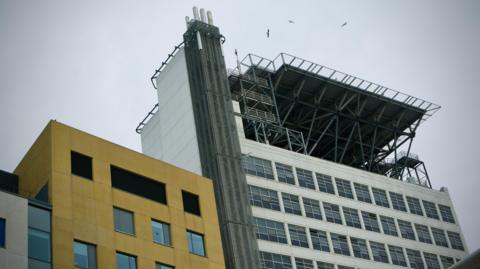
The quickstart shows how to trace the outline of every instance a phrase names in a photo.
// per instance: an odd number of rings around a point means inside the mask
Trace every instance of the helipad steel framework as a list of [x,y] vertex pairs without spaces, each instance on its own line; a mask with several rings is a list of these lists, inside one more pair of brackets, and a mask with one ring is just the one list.
[[[422,185],[432,187],[424,163],[410,152],[412,143],[418,126],[437,111],[441,107],[432,103],[374,83],[282,52],[273,61],[250,53],[240,62],[237,67],[229,72],[229,80],[233,98],[240,103],[247,138],[261,142],[389,176],[393,178],[417,182]],[[401,153],[398,149],[406,143],[406,151]]]

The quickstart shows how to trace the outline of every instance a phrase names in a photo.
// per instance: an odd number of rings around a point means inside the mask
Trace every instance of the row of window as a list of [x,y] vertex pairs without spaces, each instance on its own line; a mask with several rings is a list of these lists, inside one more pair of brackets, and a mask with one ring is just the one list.
[[[293,269],[291,257],[289,256],[266,252],[260,251],[261,261],[261,269]],[[294,260],[297,269],[314,269],[314,261],[307,259],[295,257]],[[334,264],[318,261],[316,261],[317,269],[335,269]],[[354,269],[354,267],[347,266],[341,265],[337,265],[337,269]]]
[[[326,193],[328,193],[351,199],[356,199],[360,201],[380,206],[414,214],[438,220],[441,219],[446,222],[455,223],[454,217],[450,207],[444,205],[438,204],[438,209],[435,203],[423,200],[414,197],[404,196],[402,194],[373,187],[358,183],[353,183],[347,180],[339,178],[335,178],[335,186],[333,183],[332,177],[321,173],[314,173],[311,171],[299,168],[295,168],[296,176],[298,182],[298,186]],[[251,156],[244,156],[244,166],[246,173],[268,179],[274,180],[275,179],[271,161]],[[293,167],[285,164],[274,162],[278,181],[297,186]]]
[[[316,250],[348,256],[390,264],[421,269],[425,268],[432,269],[440,269],[440,262],[446,269],[455,263],[453,257],[440,256],[427,252],[423,252],[423,259],[420,251],[382,243],[324,231],[288,224],[288,233],[291,245],[306,248],[312,248]],[[288,244],[286,234],[283,223],[259,218],[255,218],[255,231],[258,239],[277,242],[283,244]],[[291,257],[270,253],[262,257],[262,268],[291,268]],[[313,268],[313,261],[304,259],[300,259],[300,266],[295,257],[297,268],[302,268]],[[325,265],[317,268],[334,268]]]
[[[75,267],[86,269],[97,269],[96,254],[96,246],[90,244],[75,240],[73,245],[74,253],[74,263]],[[121,252],[116,252],[116,269],[137,269],[137,260],[136,256],[135,256]],[[174,267],[163,263],[156,263],[156,269],[174,269]]]
[[[133,212],[128,211],[114,207],[114,219],[115,231],[131,235],[135,235],[134,216]],[[152,237],[154,242],[160,244],[167,246],[172,246],[171,238],[170,225],[166,223],[154,220],[151,221],[152,227]],[[195,254],[201,256],[206,256],[204,244],[204,239],[203,235],[187,230],[188,245],[190,253]]]
[[[464,247],[459,233],[444,230],[420,224],[410,222],[381,215],[366,211],[360,211],[356,209],[325,202],[321,202],[317,200],[298,196],[282,192],[281,196],[284,212],[287,213],[306,217],[338,224],[379,233],[383,232],[384,234],[394,236],[400,236],[405,239],[414,240],[430,244],[434,244],[444,247],[449,247],[463,251]],[[277,192],[269,189],[249,185],[249,201],[251,205],[278,211],[281,211],[280,200]],[[323,212],[325,217],[322,216],[322,206],[323,204]],[[299,201],[303,201],[303,213],[302,210],[302,203]]]
[[[149,199],[162,204],[167,204],[167,200],[165,184],[149,178],[137,174],[112,165],[110,167],[112,187],[122,190],[141,197]],[[92,158],[83,154],[77,152],[71,151],[71,170],[72,174],[79,176],[85,179],[93,180],[92,163]],[[196,215],[201,216],[199,200],[199,196],[186,191],[182,191],[182,196],[184,211]]]

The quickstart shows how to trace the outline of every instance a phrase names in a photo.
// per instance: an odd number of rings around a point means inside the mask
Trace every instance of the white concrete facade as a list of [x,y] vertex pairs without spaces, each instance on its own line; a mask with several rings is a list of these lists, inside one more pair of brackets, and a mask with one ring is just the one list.
[[28,200],[19,196],[5,192],[0,191],[0,218],[5,219],[6,225],[5,229],[6,233],[5,248],[0,247],[0,268],[5,268],[26,269],[28,258],[27,248],[28,210]]
[[[242,153],[248,156],[252,156],[271,161],[274,176],[274,180],[247,174],[247,181],[249,185],[276,191],[282,211],[278,211],[252,206],[253,216],[284,223],[288,244],[258,240],[260,250],[267,252],[290,256],[293,268],[295,268],[295,257],[317,261],[363,269],[400,268],[404,267],[393,264],[387,248],[390,264],[374,261],[369,247],[369,260],[354,257],[349,239],[350,256],[333,253],[331,238],[328,237],[331,252],[323,252],[312,248],[312,243],[308,233],[308,228],[324,231],[328,234],[333,233],[380,243],[401,247],[408,265],[407,248],[437,255],[439,268],[443,268],[439,255],[456,259],[461,259],[467,255],[467,248],[449,195],[446,190],[440,191],[397,180],[351,167],[260,143],[245,138],[241,119],[237,117],[236,123],[239,134]],[[352,183],[358,183],[369,186],[370,196],[374,200],[371,187],[402,194],[404,199],[408,196],[451,207],[455,220],[455,224],[438,220],[393,209],[388,195],[390,208],[375,205],[375,202],[369,203],[358,201]],[[439,246],[418,241],[418,235],[416,240],[405,239],[401,237],[397,220],[407,221],[413,224],[420,224],[428,226],[432,238],[431,227],[460,234],[465,251]],[[345,226],[345,218],[341,212],[343,224],[337,224],[326,221],[325,211],[322,205],[326,202],[337,205],[341,208],[346,207],[368,212],[375,213],[381,230],[380,233],[366,230],[361,215],[362,229]],[[307,229],[309,248],[300,247],[292,245],[288,231],[288,224],[298,225]],[[302,216],[285,213],[281,193],[291,194],[299,197],[302,212]],[[306,217],[302,201],[304,197],[320,201],[322,213],[322,220],[315,219]],[[293,167],[296,185],[279,182],[276,174],[275,163],[285,164]],[[295,168],[305,169],[313,172],[315,186],[315,190],[299,186]],[[335,194],[320,192],[318,186],[315,173],[319,173],[331,176],[335,190]],[[351,182],[354,199],[339,196],[335,183],[335,178],[345,179]],[[380,215],[393,218],[399,235],[395,236],[384,234],[379,218]],[[238,104],[234,103],[234,107],[238,111]]]
[[157,78],[157,86],[158,102],[159,108],[155,115],[148,121],[141,134],[142,148],[142,152],[147,155],[172,164],[195,173],[201,174],[201,167],[192,103],[185,56],[184,47],[179,50]]

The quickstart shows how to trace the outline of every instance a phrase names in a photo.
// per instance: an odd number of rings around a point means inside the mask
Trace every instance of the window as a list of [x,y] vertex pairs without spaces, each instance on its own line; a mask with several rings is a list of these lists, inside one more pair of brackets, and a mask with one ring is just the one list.
[[375,204],[383,207],[390,208],[389,202],[386,194],[385,190],[374,188],[372,188],[372,192],[374,197],[375,203]]
[[261,269],[291,269],[292,267],[291,259],[289,256],[277,254],[266,252],[261,251],[260,253],[261,263]]
[[267,189],[249,185],[249,194],[248,192],[249,200],[251,205],[254,206],[280,211],[280,206],[277,192],[272,190]]
[[380,233],[380,230],[376,214],[364,211],[361,212],[365,229],[371,231],[377,232]]
[[92,170],[92,158],[82,154],[72,151],[71,152],[71,173],[78,176],[88,179],[92,180],[93,179]]
[[420,269],[424,269],[424,265],[420,252],[416,250],[406,249],[407,254],[409,262],[409,264],[411,268]]
[[117,269],[136,269],[136,258],[137,257],[126,254],[118,252],[116,254]]
[[318,173],[316,173],[316,176],[319,189],[322,192],[333,194],[335,194],[334,187],[332,182],[332,178],[330,176]]
[[300,186],[303,187],[315,190],[315,186],[313,178],[313,175],[311,171],[298,168],[296,168],[297,178]]
[[115,231],[120,232],[126,233],[131,235],[135,235],[134,222],[134,220],[133,213],[122,209],[116,208],[114,206],[114,215]]
[[358,214],[358,210],[351,208],[346,207],[342,207],[343,212],[346,225],[352,227],[359,228],[359,229],[363,228],[361,226],[360,219]]
[[298,246],[302,247],[309,248],[308,241],[306,233],[305,228],[300,226],[289,224],[288,227],[290,236],[291,244],[294,246]]
[[309,230],[313,248],[317,250],[323,251],[326,252],[330,252],[330,248],[326,232],[318,230],[312,229],[310,228]]
[[338,178],[335,178],[336,185],[338,194],[340,196],[352,199],[354,198],[350,181]]
[[271,241],[280,243],[287,244],[287,240],[284,225],[283,223],[265,219],[259,218],[254,217],[255,231],[257,239]]
[[401,266],[407,267],[407,265],[403,250],[401,247],[394,246],[390,245],[388,245],[390,256],[391,259],[393,264]]
[[317,261],[317,268],[320,269],[334,269],[334,264],[328,263]]
[[389,263],[388,257],[387,253],[385,249],[385,245],[381,243],[370,241],[370,247],[374,261],[382,262],[385,263]]
[[440,205],[438,205],[440,212],[441,216],[443,221],[453,223],[455,224],[455,220],[454,219],[453,214],[450,207],[443,205],[438,204]]
[[284,164],[279,163],[275,163],[277,174],[278,179],[281,183],[282,182],[290,184],[295,185],[295,181],[292,167]]
[[353,267],[341,265],[338,265],[338,269],[356,269]]
[[51,268],[51,211],[35,206],[29,205],[28,210],[28,258],[29,268]]
[[167,204],[166,192],[165,188],[165,184],[154,180],[111,165],[110,167],[112,187],[145,198],[164,204]]
[[448,247],[448,245],[444,230],[439,229],[431,227],[432,234],[436,245],[437,245],[449,248]]
[[37,194],[34,199],[48,203],[49,203],[48,198],[49,193],[48,192],[48,183],[46,183],[40,190]]
[[300,258],[295,258],[296,269],[314,269],[313,262],[314,261],[306,259]]
[[175,267],[171,266],[165,264],[157,263],[156,265],[156,269],[175,269],[173,268]]
[[268,160],[263,159],[251,156],[244,155],[244,159],[243,157],[245,172],[248,174],[261,177],[268,179],[274,179],[272,165],[270,161]]
[[437,219],[437,220],[439,219],[439,215],[436,207],[434,203],[423,200],[422,201],[423,205],[425,210],[426,216],[430,218]]
[[361,184],[357,183],[354,183],[355,192],[356,194],[357,200],[369,203],[373,203],[372,202],[368,186],[366,185]]
[[203,235],[191,231],[187,231],[187,237],[189,252],[200,256],[205,256],[204,239]]
[[397,220],[402,238],[413,240],[416,240],[414,231],[410,222],[401,220]]
[[299,200],[298,196],[293,195],[285,193],[282,193],[282,197],[284,209],[286,213],[289,213],[299,215],[301,216],[302,214]]
[[424,256],[427,269],[439,269],[441,268],[439,263],[438,260],[437,255],[435,254],[424,252]]
[[461,250],[463,251],[464,250],[464,246],[463,245],[462,240],[459,233],[448,231],[447,232],[451,247],[454,249]]
[[347,237],[343,235],[332,233],[330,235],[334,252],[335,253],[343,255],[350,256],[350,251],[348,246]]
[[74,264],[76,267],[88,269],[96,269],[96,247],[93,245],[77,241],[74,241]]
[[390,198],[392,205],[393,208],[397,210],[407,212],[406,205],[402,194],[397,193],[393,192],[389,192]]
[[307,217],[317,219],[322,220],[322,216],[320,206],[320,202],[317,200],[315,200],[303,197],[303,199],[302,197],[305,213]]
[[340,224],[342,224],[342,220],[341,218],[339,206],[337,205],[324,202],[323,204],[326,220],[329,222]]
[[354,256],[358,258],[361,258],[369,260],[370,258],[368,251],[366,242],[365,240],[351,237],[350,239]]
[[454,263],[454,259],[452,257],[440,256],[441,264],[442,262],[443,268],[445,268],[446,269],[451,267]]
[[5,247],[6,235],[6,223],[5,219],[1,218],[0,219],[0,247]]
[[421,242],[432,244],[432,240],[427,226],[419,224],[415,224],[415,228],[417,232],[418,240]]
[[151,221],[152,227],[152,234],[153,242],[164,245],[169,246],[171,245],[170,234],[170,228],[169,224],[153,220]]
[[389,217],[384,216],[380,216],[380,220],[382,225],[383,233],[388,235],[397,236],[398,236],[397,230],[395,224],[394,219]]
[[200,209],[199,200],[199,196],[182,190],[182,195],[184,211],[198,216],[201,216]]
[[420,204],[420,201],[416,198],[410,197],[408,196],[406,197],[410,213],[415,214],[422,216],[423,216],[423,212],[422,208]]

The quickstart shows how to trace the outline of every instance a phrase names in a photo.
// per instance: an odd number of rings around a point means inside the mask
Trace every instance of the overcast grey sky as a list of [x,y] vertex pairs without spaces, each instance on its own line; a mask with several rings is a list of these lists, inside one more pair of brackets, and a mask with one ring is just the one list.
[[[479,166],[480,96],[478,86],[480,75],[480,1],[446,1],[442,0],[420,1],[318,1],[258,1],[123,1],[46,1],[0,0],[0,169],[12,171],[50,119],[54,119],[140,152],[140,138],[133,130],[155,103],[156,95],[149,80],[154,70],[180,41],[185,30],[184,16],[191,15],[191,6],[197,5],[214,11],[214,20],[227,40],[224,47],[227,66],[233,67],[235,59],[233,52],[236,47],[241,56],[251,52],[271,59],[283,51],[334,68],[442,105],[442,109],[419,128],[412,151],[419,154],[426,163],[434,188],[448,187],[471,252],[480,247],[480,193]],[[270,39],[265,36],[266,28],[270,28]],[[346,27],[339,27],[345,21],[349,22]]]

